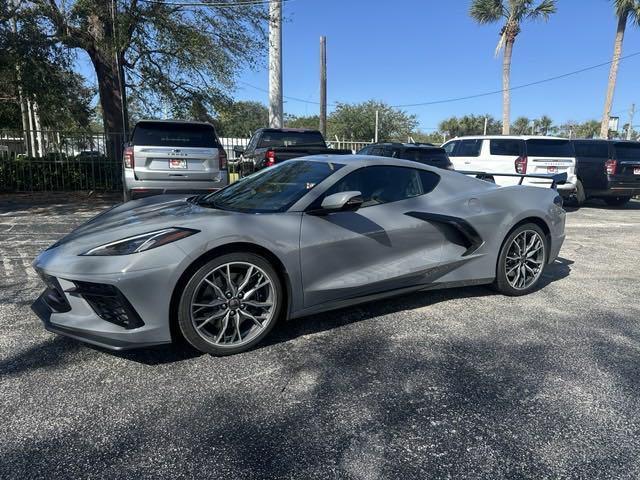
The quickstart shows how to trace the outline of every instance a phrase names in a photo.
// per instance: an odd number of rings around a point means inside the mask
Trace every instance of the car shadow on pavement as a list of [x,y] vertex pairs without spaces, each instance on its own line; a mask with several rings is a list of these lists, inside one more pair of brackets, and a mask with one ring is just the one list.
[[[450,300],[501,295],[488,286],[475,286],[438,290],[424,291],[367,303],[285,322],[280,323],[255,350],[286,342],[303,336],[330,330],[369,319],[394,313],[428,307]],[[0,377],[7,375],[16,375],[27,370],[55,367],[73,361],[69,355],[81,348],[87,348],[100,353],[151,366],[175,363],[200,357],[205,354],[193,348],[181,339],[172,344],[127,351],[112,351],[63,337],[57,336],[8,359],[0,362]],[[569,275],[573,261],[561,257],[547,267],[539,286],[539,290]]]
[[[257,348],[261,348],[291,340],[298,337],[333,329],[349,324],[405,310],[410,310],[433,306],[442,302],[458,299],[501,295],[488,285],[416,292],[409,294],[376,301],[298,319],[280,324]],[[537,290],[543,289],[550,284],[566,277],[570,274],[571,266],[574,262],[566,258],[558,257],[555,262],[547,266],[538,286]]]

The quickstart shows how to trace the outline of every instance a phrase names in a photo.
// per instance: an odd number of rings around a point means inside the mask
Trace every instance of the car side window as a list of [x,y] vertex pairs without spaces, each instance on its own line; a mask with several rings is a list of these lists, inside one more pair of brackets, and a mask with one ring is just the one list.
[[362,148],[358,153],[360,155],[371,155],[371,153],[372,147],[367,146],[367,147]]
[[363,198],[363,207],[393,202],[422,195],[431,192],[439,182],[440,178],[436,173],[406,167],[384,166],[372,166],[359,169],[347,175],[327,190],[324,196],[346,191],[360,191]]
[[460,142],[456,141],[451,141],[443,146],[449,157],[450,156],[454,156],[454,152],[456,145]]
[[459,145],[454,153],[454,156],[469,157],[479,157],[482,145],[482,139],[475,139],[473,140],[461,140]]
[[379,156],[383,156],[383,148],[379,146],[375,146],[377,147],[372,147],[370,153],[369,153],[370,155]]
[[490,145],[490,155],[497,155],[512,156],[516,157],[522,155],[523,151],[523,142],[519,140],[511,139],[491,139],[489,143]]

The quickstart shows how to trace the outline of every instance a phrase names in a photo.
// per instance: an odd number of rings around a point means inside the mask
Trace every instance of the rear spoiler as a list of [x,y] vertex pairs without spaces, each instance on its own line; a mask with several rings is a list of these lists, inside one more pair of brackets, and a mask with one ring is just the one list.
[[507,173],[481,172],[479,171],[456,171],[459,173],[466,175],[472,175],[482,179],[482,177],[494,177],[498,176],[503,177],[513,177],[520,178],[518,185],[522,185],[524,178],[530,178],[547,180],[551,181],[551,188],[555,189],[557,185],[566,183],[567,179],[567,173],[549,174],[529,174]]

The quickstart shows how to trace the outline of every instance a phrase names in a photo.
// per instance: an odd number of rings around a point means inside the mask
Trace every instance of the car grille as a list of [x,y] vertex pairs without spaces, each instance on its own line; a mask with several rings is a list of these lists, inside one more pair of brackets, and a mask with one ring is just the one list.
[[113,285],[79,281],[74,281],[76,288],[69,292],[80,296],[87,301],[96,314],[105,321],[118,325],[127,329],[132,329],[141,327],[145,324],[133,307],[122,293]]

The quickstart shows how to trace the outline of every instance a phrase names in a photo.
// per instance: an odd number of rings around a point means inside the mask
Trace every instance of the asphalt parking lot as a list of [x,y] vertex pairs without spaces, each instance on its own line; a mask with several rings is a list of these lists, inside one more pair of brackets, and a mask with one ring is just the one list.
[[56,239],[116,200],[108,196],[0,196],[0,478],[300,478],[406,479],[447,478],[640,478],[640,201],[618,210],[595,203],[568,213],[567,238],[559,260],[546,271],[543,289],[525,298],[506,298],[482,287],[416,294],[280,324],[264,346],[244,354],[221,359],[199,354],[184,347],[168,347],[114,354],[45,332],[29,305],[43,287],[29,266],[34,256]]

